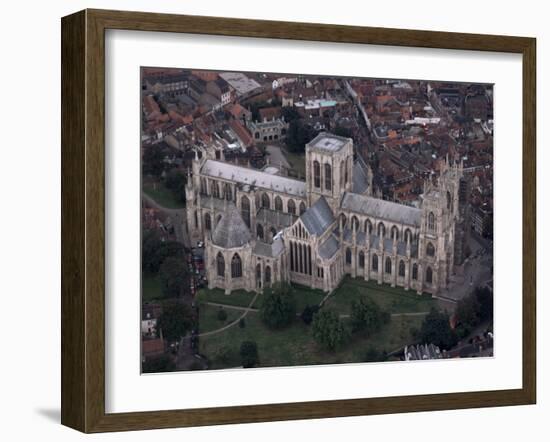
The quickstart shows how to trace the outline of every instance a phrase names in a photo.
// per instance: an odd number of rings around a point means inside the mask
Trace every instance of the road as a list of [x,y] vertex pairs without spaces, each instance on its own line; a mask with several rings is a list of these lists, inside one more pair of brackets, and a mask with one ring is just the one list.
[[142,198],[145,202],[147,206],[160,210],[167,215],[171,217],[174,226],[176,237],[178,241],[184,244],[184,246],[189,248],[191,245],[187,232],[186,221],[186,208],[178,209],[169,208],[162,206],[148,195],[142,191]]

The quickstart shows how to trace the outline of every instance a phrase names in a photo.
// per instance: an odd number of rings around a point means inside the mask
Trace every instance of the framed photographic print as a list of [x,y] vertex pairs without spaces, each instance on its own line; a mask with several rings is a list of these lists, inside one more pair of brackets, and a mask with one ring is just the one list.
[[96,432],[529,404],[536,401],[535,291],[536,274],[535,40],[531,38],[94,10],[85,10],[62,19],[62,423],[85,432]]

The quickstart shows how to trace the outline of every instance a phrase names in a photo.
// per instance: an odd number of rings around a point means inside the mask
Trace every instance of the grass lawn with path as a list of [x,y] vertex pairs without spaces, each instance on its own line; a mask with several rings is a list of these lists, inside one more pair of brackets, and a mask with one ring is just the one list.
[[427,294],[419,295],[413,290],[406,291],[402,288],[398,287],[392,287],[386,284],[378,285],[376,281],[366,281],[359,277],[354,279],[348,276],[346,276],[341,284],[330,296],[326,301],[325,306],[334,310],[341,314],[350,314],[350,310],[351,302],[363,296],[371,299],[383,309],[387,311],[391,314],[396,313],[407,313],[428,312],[433,307],[437,307],[437,301]]
[[[210,302],[234,306],[244,307],[248,307],[256,294],[253,292],[248,292],[244,290],[237,290],[233,291],[228,295],[224,294],[224,290],[215,288],[217,289],[200,289],[197,293],[196,300],[203,303]],[[258,307],[260,296],[253,306],[254,307]]]
[[[208,305],[202,303],[199,306],[199,333],[203,333],[219,329],[229,324],[239,318],[243,312],[239,310]],[[221,309],[223,309],[227,315],[226,319],[222,321],[218,318],[218,314]]]
[[166,188],[162,183],[144,182],[143,185],[143,191],[158,204],[166,208],[173,209],[181,209],[185,207],[184,203],[176,198],[172,191]]
[[[380,351],[391,352],[411,342],[412,338],[410,334],[411,328],[420,326],[423,317],[394,317],[391,322],[380,331],[368,338],[361,336],[354,336],[346,346],[335,352],[326,351],[318,346],[311,335],[311,326],[307,326],[298,318],[289,326],[281,330],[271,330],[263,324],[257,312],[249,312],[245,319],[245,328],[236,325],[220,333],[200,338],[200,353],[209,358],[212,369],[240,366],[239,353],[240,346],[243,341],[251,340],[257,343],[261,367],[327,364],[362,362],[367,349],[373,347]],[[232,361],[221,363],[215,356],[222,353],[222,349],[227,349]]]

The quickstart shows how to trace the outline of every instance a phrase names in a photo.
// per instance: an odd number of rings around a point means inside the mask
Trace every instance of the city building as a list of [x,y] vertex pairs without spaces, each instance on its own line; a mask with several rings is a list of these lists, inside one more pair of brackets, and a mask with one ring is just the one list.
[[306,180],[302,181],[218,161],[205,155],[195,157],[186,189],[188,231],[193,242],[205,241],[207,278],[210,288],[221,288],[227,293],[237,289],[259,291],[276,282],[292,282],[329,292],[335,289],[346,274],[424,293],[436,294],[446,288],[454,271],[454,246],[456,225],[459,214],[459,195],[462,164],[450,164],[446,160],[439,171],[439,177],[425,182],[423,192],[416,207],[375,198],[372,193],[372,171],[359,160],[354,160],[353,139],[322,132],[306,145]]

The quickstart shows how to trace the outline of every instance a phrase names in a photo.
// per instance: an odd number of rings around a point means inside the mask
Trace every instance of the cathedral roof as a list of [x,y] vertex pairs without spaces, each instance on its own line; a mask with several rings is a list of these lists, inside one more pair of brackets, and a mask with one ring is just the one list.
[[218,223],[212,235],[212,243],[220,247],[227,248],[233,248],[240,247],[247,243],[251,240],[251,234],[249,229],[244,222],[238,210],[234,209],[234,208],[223,214],[221,219]]
[[319,247],[318,251],[320,256],[325,259],[330,259],[338,251],[339,247],[339,243],[337,239],[331,234]]
[[202,175],[234,182],[266,189],[301,197],[306,197],[306,182],[268,173],[253,169],[213,160],[208,159],[204,164],[201,171]]
[[354,193],[346,193],[342,199],[341,208],[345,210],[370,216],[377,218],[410,225],[420,225],[422,209],[420,209],[393,202],[383,200],[363,195],[359,195]]
[[303,213],[300,218],[304,226],[310,234],[319,235],[323,234],[327,229],[335,220],[333,213],[328,204],[322,195],[313,206],[312,206]]

